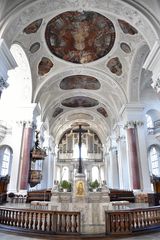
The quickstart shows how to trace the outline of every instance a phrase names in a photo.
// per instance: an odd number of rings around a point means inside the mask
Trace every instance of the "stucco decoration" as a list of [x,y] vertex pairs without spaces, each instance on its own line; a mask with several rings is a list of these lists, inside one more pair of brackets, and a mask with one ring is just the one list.
[[77,119],[82,120],[80,119],[84,120],[83,119],[87,120],[91,120],[89,121],[93,120],[93,117],[91,115],[84,113],[76,113],[74,114],[73,114],[67,117],[69,118],[66,118],[70,121],[77,120]]
[[111,59],[110,59],[107,64],[107,66],[113,74],[117,74],[115,75],[120,76],[122,73],[122,65],[118,57],[116,57]]
[[40,48],[40,43],[38,42],[33,43],[30,47],[30,52],[33,53],[37,52]]
[[128,34],[133,35],[138,33],[138,31],[131,25],[127,22],[123,20],[118,19],[118,22],[122,30],[125,34]]
[[101,86],[99,81],[95,78],[91,76],[81,75],[72,75],[74,76],[70,76],[63,79],[60,84],[60,88],[64,90],[78,89],[82,89],[95,90],[100,89],[100,85]]
[[42,76],[48,73],[53,66],[53,64],[51,60],[45,57],[43,57],[40,62],[38,66],[38,73],[41,77]]
[[64,100],[63,100],[61,104],[66,107],[76,108],[79,107],[93,107],[98,105],[99,103],[98,101],[92,98],[83,96],[78,96],[74,97],[71,97]]
[[105,117],[105,118],[109,116],[108,115],[106,111],[103,107],[99,107],[98,109],[97,107],[97,111]]
[[23,32],[25,32],[27,34],[36,33],[40,27],[43,19],[39,19],[35,21],[30,24],[25,28],[24,28]]
[[69,11],[61,14],[57,16],[50,20],[46,27],[45,36],[48,47],[53,54],[62,59],[70,62],[77,63],[88,63],[98,59],[104,56],[109,53],[113,46],[115,41],[115,29],[113,23],[109,19],[98,13],[90,11],[85,11],[81,12],[75,11]]
[[52,116],[53,116],[53,118],[57,117],[59,114],[63,112],[63,108],[57,107],[54,112]]
[[131,53],[131,49],[129,45],[127,43],[123,42],[121,42],[120,45],[121,49],[126,53],[128,54]]

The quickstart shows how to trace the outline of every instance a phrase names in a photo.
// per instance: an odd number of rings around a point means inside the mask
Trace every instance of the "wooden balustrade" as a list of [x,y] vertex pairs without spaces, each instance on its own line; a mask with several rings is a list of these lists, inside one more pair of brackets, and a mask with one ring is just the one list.
[[130,234],[146,230],[153,230],[159,228],[160,228],[160,207],[154,207],[150,208],[136,209],[125,210],[113,211],[109,211],[105,212],[106,226],[106,234],[112,235],[116,234],[121,235],[126,234]]
[[74,212],[52,211],[35,210],[29,209],[20,209],[8,208],[0,207],[0,224],[3,228],[5,226],[10,229],[15,229],[13,230],[19,231],[23,230],[31,232],[31,231],[39,233],[52,234],[79,234],[80,232],[80,212]]

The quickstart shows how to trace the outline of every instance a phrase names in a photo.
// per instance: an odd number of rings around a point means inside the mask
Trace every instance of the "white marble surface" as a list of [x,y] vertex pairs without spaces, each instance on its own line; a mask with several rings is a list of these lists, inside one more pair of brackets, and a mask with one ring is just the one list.
[[81,232],[83,233],[90,234],[104,233],[105,231],[105,211],[107,210],[111,210],[112,208],[112,204],[110,203],[84,203],[84,201],[82,205],[82,202],[66,203],[55,203],[51,202],[48,207],[49,207],[49,210],[68,211],[80,211],[81,215]]

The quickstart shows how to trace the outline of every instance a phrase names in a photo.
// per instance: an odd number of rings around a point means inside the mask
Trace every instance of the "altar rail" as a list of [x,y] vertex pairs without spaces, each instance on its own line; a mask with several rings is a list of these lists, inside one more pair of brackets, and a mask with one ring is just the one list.
[[120,235],[136,233],[141,232],[148,230],[156,230],[158,227],[160,230],[160,207],[151,207],[149,208],[142,208],[126,210],[113,211],[109,211],[105,212],[106,230],[106,234],[109,235]]
[[40,234],[40,233],[51,234],[79,234],[80,232],[80,212],[74,212],[52,211],[35,210],[27,209],[17,209],[0,207],[0,227],[3,228],[10,230],[28,232],[32,232]]

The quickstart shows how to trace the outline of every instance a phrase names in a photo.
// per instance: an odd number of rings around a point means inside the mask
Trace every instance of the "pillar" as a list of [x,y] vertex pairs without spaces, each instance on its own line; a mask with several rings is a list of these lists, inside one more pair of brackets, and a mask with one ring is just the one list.
[[109,151],[110,159],[110,170],[109,174],[110,182],[109,186],[113,188],[119,188],[119,175],[118,164],[117,149],[116,147],[110,147]]
[[131,178],[132,188],[135,189],[141,189],[140,178],[139,160],[138,159],[137,141],[137,130],[135,125],[134,122],[128,122],[126,129],[127,133],[128,147],[128,155],[130,162],[131,174]]
[[122,107],[121,111],[121,115],[123,119],[123,120],[126,124],[125,125],[127,139],[128,153],[128,159],[130,166],[131,172],[130,177],[131,185],[133,189],[138,189],[145,192],[151,192],[151,186],[149,172],[149,166],[147,154],[146,132],[146,130],[144,124],[143,124],[145,120],[145,107],[144,105],[140,103],[135,102],[133,103],[129,103]]
[[27,190],[28,188],[29,168],[30,170],[30,154],[32,143],[32,137],[33,133],[32,124],[31,122],[27,122],[25,125],[24,130],[22,141],[22,160],[21,164],[20,179],[20,190]]
[[125,136],[119,136],[119,138],[117,140],[118,157],[119,174],[120,188],[121,189],[129,189],[130,187],[129,171],[129,167],[127,155],[126,146],[126,140]]

